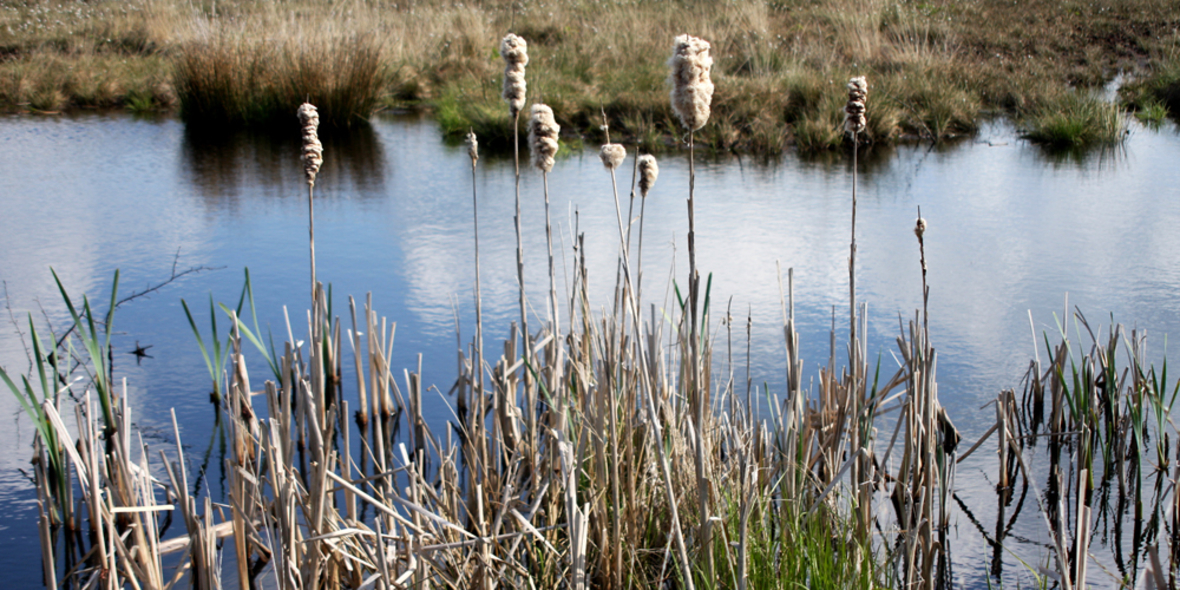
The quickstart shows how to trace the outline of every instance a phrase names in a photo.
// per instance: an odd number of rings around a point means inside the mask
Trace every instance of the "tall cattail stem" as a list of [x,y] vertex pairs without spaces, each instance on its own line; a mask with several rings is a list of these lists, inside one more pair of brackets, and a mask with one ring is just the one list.
[[316,287],[317,283],[316,272],[316,261],[314,239],[314,201],[313,196],[314,188],[314,184],[308,183],[309,230],[310,269],[312,301],[312,308],[316,309]]
[[[548,182],[548,172],[542,173],[545,208],[549,279],[550,285],[549,291],[551,314],[551,331],[553,339],[548,348],[550,352],[547,362],[549,370],[547,387],[556,404],[564,404],[560,395],[562,340],[559,319],[559,311],[556,287],[555,268],[550,210],[550,202]],[[536,434],[535,403],[529,409],[530,422],[534,429],[531,434]],[[536,458],[536,453],[532,453],[531,457]],[[533,468],[538,468],[534,461]],[[534,436],[533,441],[537,440]]]
[[[548,254],[548,262],[550,290],[551,324],[552,333],[557,342],[561,341],[560,336],[559,313],[555,277],[555,261],[553,251],[552,227],[550,211],[550,200],[548,182],[548,173],[544,171],[542,175],[546,221],[546,234]],[[554,350],[559,349],[555,345]]]
[[856,242],[857,181],[858,149],[858,134],[854,131],[853,136],[852,194],[851,230],[849,268],[850,312],[850,361],[855,368],[857,364],[857,352],[858,348],[857,339],[856,301],[855,280],[855,268],[857,247]]
[[483,381],[483,365],[482,302],[481,292],[480,271],[477,184],[476,176],[477,156],[474,133],[468,135],[471,142],[472,194],[473,202],[473,220],[474,242],[475,278],[476,349],[476,361],[474,386],[475,390],[475,399],[482,399],[484,390]]
[[[519,123],[520,113],[519,109],[514,109],[514,161],[515,183],[515,213],[514,220],[517,243],[517,265],[519,289],[519,305],[521,321],[522,355],[531,362],[531,338],[528,326],[525,288],[523,249],[521,215],[519,148]],[[522,371],[525,396],[529,408],[533,408],[532,389],[532,375],[527,369]],[[530,440],[536,440],[533,436],[536,432],[535,415],[533,411],[527,411],[526,416]],[[498,409],[501,405],[509,403],[510,399],[501,399],[502,394],[497,387],[495,404]],[[492,420],[496,424],[497,436],[496,440],[502,440],[498,437],[500,428],[498,420]],[[497,466],[502,462],[497,461]]]
[[699,277],[696,263],[694,198],[695,194],[695,156],[694,133],[689,131],[689,195],[687,203],[689,228],[688,235],[688,246],[690,271],[688,284],[690,325],[690,399],[695,400],[695,442],[696,468],[701,544],[709,580],[716,579],[712,547],[712,522],[710,518],[708,501],[710,484],[706,474],[706,464],[705,433],[708,408],[708,397],[706,389],[702,384],[700,342],[698,321]]
[[928,318],[928,307],[929,289],[927,281],[927,274],[928,270],[924,250],[924,234],[927,225],[924,219],[921,215],[920,205],[917,209],[918,213],[918,220],[915,227],[915,233],[919,243],[922,278],[923,312],[923,329],[925,342],[929,342]]
[[[613,538],[611,550],[614,554],[613,582],[615,588],[622,588],[622,533],[620,513],[621,509],[619,482],[619,457],[618,448],[620,432],[618,426],[618,396],[615,391],[609,391],[608,427],[609,431],[609,448],[611,456],[610,492],[612,497],[611,528]],[[622,263],[626,285],[623,289],[622,298],[631,297],[634,303],[635,292],[630,287],[631,280],[627,246],[629,231],[625,232],[622,220],[615,168],[609,168],[613,195],[616,207],[616,214],[620,235],[620,243],[622,250]],[[621,322],[625,327],[627,313],[625,311]],[[623,305],[628,310],[634,307]],[[638,325],[638,318],[633,319]]]
[[529,349],[527,314],[525,295],[523,248],[521,225],[520,172],[519,157],[519,110],[514,114],[514,162],[515,184],[515,215],[514,220],[517,242],[517,263],[519,290],[519,304],[521,319],[521,327],[525,342],[525,351]]

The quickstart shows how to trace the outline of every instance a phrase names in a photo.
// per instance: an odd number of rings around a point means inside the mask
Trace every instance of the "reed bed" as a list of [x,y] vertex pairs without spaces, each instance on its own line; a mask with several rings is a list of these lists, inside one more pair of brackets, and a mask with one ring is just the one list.
[[[312,305],[305,322],[288,317],[287,343],[273,350],[242,320],[244,293],[236,309],[220,308],[229,317],[229,334],[214,333],[210,365],[220,422],[228,442],[225,498],[196,494],[175,423],[175,448],[153,455],[131,426],[131,408],[109,371],[115,289],[107,315],[98,323],[87,298],[79,309],[61,288],[75,325],[48,347],[29,322],[39,377],[18,383],[0,373],[38,428],[34,448],[45,580],[47,587],[219,588],[227,584],[281,588],[780,588],[800,584],[820,588],[939,588],[951,585],[949,531],[956,465],[982,444],[959,456],[960,436],[938,396],[937,357],[928,324],[927,222],[920,215],[913,229],[923,307],[899,328],[896,371],[868,366],[866,306],[858,304],[856,285],[856,192],[852,194],[847,361],[837,364],[835,349],[817,374],[806,380],[796,327],[793,272],[789,268],[782,303],[787,389],[776,393],[738,382],[717,351],[733,346],[732,317],[721,313],[695,263],[694,208],[695,177],[658,179],[687,187],[689,276],[666,302],[644,300],[641,281],[642,224],[632,259],[631,234],[634,192],[625,223],[615,175],[629,155],[643,200],[658,176],[653,156],[608,141],[601,152],[619,215],[619,267],[612,306],[596,312],[580,234],[573,260],[550,261],[549,313],[531,318],[522,280],[520,324],[510,325],[508,338],[485,351],[483,330],[460,352],[447,431],[434,432],[425,419],[422,369],[397,371],[389,362],[397,324],[349,298],[350,329],[332,312],[330,292],[316,279],[312,244]],[[1114,368],[1122,331],[1118,329],[1075,362],[1066,336],[1043,368],[1033,363],[1022,400],[1006,391],[995,400],[1002,488],[1032,477],[1023,454],[1045,427],[1052,464],[1043,508],[1057,566],[1043,574],[1065,588],[1085,586],[1096,482],[1117,482],[1118,498],[1134,498],[1139,537],[1158,544],[1170,516],[1169,416],[1176,393],[1164,391],[1167,376],[1142,367],[1142,340],[1132,332],[1130,370]],[[713,117],[710,42],[686,35],[674,39],[671,108],[684,126],[691,164],[694,137]],[[552,172],[559,128],[547,106],[530,108],[531,159],[545,177]],[[845,128],[853,155],[870,126],[876,96],[858,76],[848,83]],[[515,122],[524,106],[524,44],[505,38],[508,114]],[[1166,564],[1152,566],[1152,580],[1171,577],[1180,556],[1180,529],[1171,523]],[[317,140],[304,147],[309,193],[321,156]],[[567,266],[574,281],[566,297],[558,299],[554,276]],[[245,348],[265,360],[267,379],[252,378]],[[44,349],[74,360],[69,367],[42,363]],[[76,388],[73,431],[61,419]],[[1144,557],[1162,552],[1141,550],[1127,563],[1136,572]],[[165,535],[174,513],[184,529],[177,537]],[[469,140],[472,171],[478,166],[477,137]],[[89,375],[81,386],[69,384],[75,370]],[[517,185],[516,231],[524,231]],[[351,363],[356,383],[345,383],[344,363]],[[474,221],[480,204],[473,185]]]

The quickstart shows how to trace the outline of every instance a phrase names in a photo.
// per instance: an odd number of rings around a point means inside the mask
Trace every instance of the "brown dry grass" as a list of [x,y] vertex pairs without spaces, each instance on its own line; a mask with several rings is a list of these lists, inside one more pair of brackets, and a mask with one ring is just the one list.
[[[11,108],[129,105],[132,96],[153,96],[150,107],[168,107],[170,102],[158,89],[173,76],[169,63],[184,63],[205,48],[208,39],[248,33],[241,47],[306,45],[322,38],[372,37],[382,67],[374,75],[373,104],[436,109],[448,134],[474,127],[493,144],[508,134],[508,118],[500,116],[497,40],[513,30],[530,41],[529,96],[553,106],[564,129],[597,139],[598,113],[605,108],[615,130],[632,138],[672,141],[675,131],[667,101],[665,63],[673,36],[687,31],[713,42],[718,97],[713,124],[698,140],[716,150],[776,151],[792,143],[829,148],[841,140],[831,127],[831,105],[815,98],[856,73],[869,76],[871,113],[878,111],[870,138],[887,142],[904,135],[938,139],[972,131],[987,111],[1000,110],[1019,117],[1060,96],[1071,87],[1092,87],[1108,81],[1115,72],[1157,70],[1179,44],[1180,6],[1163,0],[1075,2],[974,0],[969,2],[743,0],[721,4],[691,2],[651,3],[560,0],[542,5],[493,0],[462,3],[413,1],[392,6],[362,2],[328,3],[307,1],[255,4],[235,0],[191,4],[174,0],[96,1],[53,5],[34,2],[8,4],[0,14],[0,80],[22,80],[0,88],[0,102]],[[95,83],[80,85],[54,65],[63,62],[94,73]],[[262,68],[281,69],[282,64],[263,54],[249,54]],[[92,66],[105,60],[126,64],[121,68]]]

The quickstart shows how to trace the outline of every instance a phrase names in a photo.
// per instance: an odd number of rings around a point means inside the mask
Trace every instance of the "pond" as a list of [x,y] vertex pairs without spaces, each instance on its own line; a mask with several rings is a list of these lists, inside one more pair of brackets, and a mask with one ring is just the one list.
[[[104,311],[116,268],[121,297],[168,283],[119,307],[113,327],[115,376],[125,378],[138,430],[153,449],[173,445],[170,411],[174,407],[190,457],[200,457],[213,442],[208,373],[180,304],[186,299],[202,332],[208,332],[209,300],[235,305],[249,267],[259,322],[281,340],[287,333],[284,306],[298,338],[308,305],[307,202],[295,134],[284,138],[198,133],[172,118],[139,118],[117,113],[69,116],[13,116],[0,119],[0,272],[6,303],[0,337],[0,364],[11,374],[25,373],[30,363],[18,332],[26,332],[30,312],[38,325],[64,330],[69,317],[50,272],[53,268],[73,298],[86,294]],[[1018,387],[1032,357],[1060,334],[1058,321],[1076,306],[1096,325],[1115,321],[1147,331],[1151,361],[1162,360],[1168,334],[1180,334],[1180,198],[1180,135],[1172,123],[1155,132],[1136,127],[1121,148],[1077,154],[1050,154],[1021,140],[1009,124],[987,123],[976,137],[950,145],[902,145],[863,157],[858,182],[857,293],[869,310],[868,354],[893,372],[899,323],[921,306],[921,273],[913,227],[919,206],[929,226],[924,239],[929,270],[931,339],[939,354],[939,395],[969,445],[994,424],[994,411],[984,407],[1002,388]],[[426,418],[439,433],[451,415],[444,398],[456,376],[456,351],[474,332],[471,173],[465,147],[442,139],[436,125],[416,116],[380,117],[344,138],[325,139],[325,163],[316,185],[315,230],[318,279],[332,284],[335,314],[346,318],[350,294],[361,304],[371,291],[376,312],[397,323],[393,368],[416,370],[421,354],[424,382],[433,386]],[[778,158],[703,157],[697,162],[697,265],[712,276],[713,326],[719,353],[728,345],[719,310],[731,310],[733,348],[744,350],[746,317],[752,324],[749,378],[775,395],[782,394],[785,371],[780,278],[793,268],[795,306],[807,379],[829,360],[832,317],[837,325],[836,359],[842,358],[847,310],[851,164],[842,154],[803,158],[791,154]],[[609,306],[617,265],[618,225],[610,178],[593,150],[565,150],[550,176],[556,256],[567,263],[556,275],[568,289],[575,231],[584,236],[593,305]],[[481,275],[486,340],[490,348],[518,317],[512,161],[494,153],[481,158],[474,182],[479,196]],[[26,588],[40,583],[35,496],[26,478],[33,428],[9,393],[2,393],[0,409],[10,421],[0,440],[8,451],[0,462],[0,570]],[[670,307],[672,278],[686,276],[687,159],[683,153],[660,156],[661,177],[644,205],[643,285],[646,300]],[[955,586],[986,588],[992,550],[971,521],[996,521],[994,443],[959,465],[956,487],[964,507],[951,514]],[[541,177],[529,168],[522,180],[526,288],[535,314],[545,315],[548,280]],[[1031,510],[1014,525],[1009,548],[1030,564],[1044,563],[1048,553],[1044,521]],[[1027,581],[1027,572],[1011,554],[1003,559],[1003,582]],[[618,180],[625,210],[631,159]],[[745,352],[734,360],[735,376],[746,379]],[[218,496],[217,460],[205,475]]]

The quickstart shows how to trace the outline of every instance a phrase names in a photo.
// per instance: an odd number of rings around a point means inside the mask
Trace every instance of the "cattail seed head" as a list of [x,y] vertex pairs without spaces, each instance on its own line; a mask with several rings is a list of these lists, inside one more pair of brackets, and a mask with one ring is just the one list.
[[315,180],[322,163],[322,145],[318,138],[317,130],[319,123],[318,109],[310,103],[304,103],[299,108],[297,113],[300,123],[302,134],[301,160],[303,161],[306,180],[310,186],[314,186]]
[[849,98],[845,108],[845,129],[847,133],[853,134],[863,132],[866,126],[865,109],[865,104],[867,97],[867,84],[865,76],[851,78],[847,86]]
[[658,177],[659,169],[656,159],[651,155],[645,154],[638,158],[639,179],[638,184],[641,194],[641,196],[645,198],[650,190],[654,185]]
[[603,164],[607,169],[612,170],[617,169],[622,163],[626,156],[626,150],[622,145],[618,144],[609,143],[601,146],[600,153],[600,158]]
[[470,130],[466,136],[465,141],[467,145],[469,157],[471,158],[473,164],[479,159],[478,150],[478,141],[476,136],[472,130]]
[[673,54],[668,63],[671,70],[670,79],[672,87],[671,94],[671,104],[675,113],[687,129],[694,131],[703,127],[709,118],[711,101],[714,89],[710,76],[713,60],[710,54],[710,45],[707,41],[688,35],[680,35],[675,38]]
[[558,139],[561,127],[555,121],[552,109],[548,106],[543,104],[533,104],[531,110],[528,138],[532,161],[533,165],[547,173],[552,170],[554,163],[554,157],[558,149]]
[[523,38],[510,33],[501,40],[500,53],[505,62],[505,71],[502,97],[509,104],[511,114],[514,118],[525,105],[527,85],[525,79],[525,68],[529,61],[527,50],[527,43]]
[[926,230],[927,226],[927,221],[923,218],[919,217],[914,228],[914,232],[916,236],[920,239],[922,239]]

